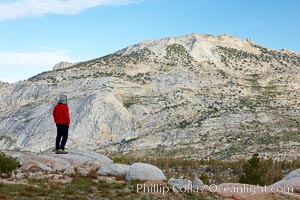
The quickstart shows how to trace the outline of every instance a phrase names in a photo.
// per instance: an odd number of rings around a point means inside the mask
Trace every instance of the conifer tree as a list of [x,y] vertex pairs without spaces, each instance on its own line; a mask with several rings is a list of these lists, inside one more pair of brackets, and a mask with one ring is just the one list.
[[248,160],[244,167],[244,174],[241,175],[239,179],[240,184],[241,183],[245,183],[255,185],[265,185],[264,181],[263,180],[263,176],[265,172],[265,169],[260,160],[257,153],[253,154],[251,159]]

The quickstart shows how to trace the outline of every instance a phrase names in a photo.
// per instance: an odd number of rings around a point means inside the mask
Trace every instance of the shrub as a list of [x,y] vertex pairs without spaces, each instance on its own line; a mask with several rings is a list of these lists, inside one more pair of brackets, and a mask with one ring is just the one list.
[[0,174],[5,173],[6,173],[6,174],[11,172],[11,171],[15,169],[20,165],[16,158],[13,158],[4,154],[3,152],[0,152]]
[[124,101],[123,103],[124,107],[128,109],[131,105],[135,104],[137,101],[136,97],[127,97]]

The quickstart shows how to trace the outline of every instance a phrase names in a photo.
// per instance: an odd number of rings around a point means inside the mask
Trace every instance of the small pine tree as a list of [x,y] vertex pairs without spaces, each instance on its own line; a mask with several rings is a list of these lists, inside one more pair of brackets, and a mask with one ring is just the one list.
[[0,152],[0,174],[5,173],[7,174],[11,172],[11,171],[15,169],[20,165],[16,158],[13,158],[4,154],[3,152]]
[[202,172],[202,174],[201,172],[199,179],[200,177],[200,181],[201,179],[203,183],[207,185],[209,185],[209,178],[206,174]]
[[257,153],[256,153],[254,154],[253,154],[251,159],[248,160],[244,167],[244,172],[239,178],[239,182],[241,183],[245,183],[255,185],[265,185],[264,181],[263,180],[263,176],[265,172],[265,169],[260,160]]

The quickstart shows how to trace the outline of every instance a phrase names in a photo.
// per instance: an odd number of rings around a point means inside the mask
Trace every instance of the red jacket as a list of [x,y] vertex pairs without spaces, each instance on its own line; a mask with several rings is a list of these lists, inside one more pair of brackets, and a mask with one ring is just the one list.
[[70,123],[69,109],[67,104],[58,104],[54,107],[53,114],[54,120],[56,124],[60,124],[69,125]]

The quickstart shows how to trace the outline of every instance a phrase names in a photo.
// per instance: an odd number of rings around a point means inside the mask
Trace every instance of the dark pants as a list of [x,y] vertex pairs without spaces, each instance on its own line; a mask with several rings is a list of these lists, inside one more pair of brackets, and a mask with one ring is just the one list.
[[59,149],[63,150],[65,149],[65,145],[67,141],[68,137],[68,132],[69,126],[67,125],[60,124],[56,124],[57,128],[56,146],[56,150],[60,150]]

